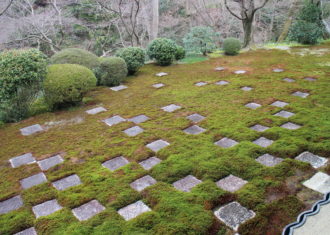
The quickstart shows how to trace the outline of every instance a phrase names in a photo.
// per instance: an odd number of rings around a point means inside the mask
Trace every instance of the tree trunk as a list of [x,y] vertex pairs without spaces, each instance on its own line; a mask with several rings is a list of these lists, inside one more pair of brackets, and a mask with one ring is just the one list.
[[279,43],[284,41],[286,38],[289,32],[290,27],[292,23],[297,6],[298,0],[293,0],[286,20],[284,24],[283,29],[279,37],[277,42]]
[[252,38],[252,30],[253,20],[253,16],[252,18],[248,18],[243,20],[242,23],[243,23],[244,37],[244,41],[243,46],[244,48],[249,46]]
[[159,0],[152,0],[152,19],[151,36],[151,40],[152,40],[158,37],[159,25]]

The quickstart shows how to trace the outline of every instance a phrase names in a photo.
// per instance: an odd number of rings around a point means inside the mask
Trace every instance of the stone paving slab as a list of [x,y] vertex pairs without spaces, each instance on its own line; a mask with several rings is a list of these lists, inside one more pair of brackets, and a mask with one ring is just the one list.
[[142,161],[139,163],[145,170],[149,170],[153,168],[153,167],[161,162],[161,160],[159,158],[155,157],[151,157],[147,159]]
[[214,143],[217,145],[224,148],[229,148],[234,146],[238,144],[238,142],[232,139],[224,137],[225,138],[223,138],[220,140]]
[[294,115],[296,115],[294,113],[282,110],[283,111],[281,111],[273,115],[276,116],[277,116],[285,118],[289,118]]
[[81,184],[81,181],[78,175],[74,174],[74,175],[69,176],[56,181],[51,184],[57,189],[57,190],[62,191],[70,187],[76,186]]
[[136,124],[139,124],[145,122],[149,120],[149,119],[150,118],[145,115],[140,115],[136,116],[132,118],[131,118],[127,120]]
[[218,85],[225,85],[229,84],[229,82],[222,80],[223,81],[219,81],[214,84]]
[[34,227],[33,227],[26,229],[20,232],[13,234],[16,235],[37,235],[37,233]]
[[86,111],[87,114],[93,115],[103,112],[108,111],[103,107],[97,107]]
[[228,204],[219,208],[219,209],[214,211],[214,214],[218,219],[224,223],[229,227],[234,230],[237,231],[240,225],[255,216],[255,214],[252,210],[248,210],[248,209],[242,206],[237,202],[236,201]]
[[34,175],[33,175],[29,177],[25,178],[21,180],[20,181],[21,185],[23,189],[27,189],[40,184],[47,182],[47,179],[44,173],[39,173]]
[[274,70],[273,68],[273,72],[280,73],[280,72],[284,72],[284,69],[279,68],[275,68]]
[[220,188],[226,191],[233,192],[231,193],[235,192],[241,188],[246,184],[249,182],[233,175],[230,175],[216,182],[216,185]]
[[120,86],[111,87],[110,89],[114,91],[119,91],[129,88],[127,86],[123,85],[118,85]]
[[327,164],[328,160],[327,158],[321,157],[317,155],[311,153],[307,151],[305,151],[296,157],[295,159],[298,160],[308,163],[314,168],[316,169],[321,167]]
[[117,157],[107,161],[102,164],[102,166],[106,167],[107,168],[111,171],[115,171],[115,170],[124,166],[130,163],[129,162],[126,158],[125,158],[122,156],[118,157]]
[[330,192],[330,176],[327,174],[322,172],[318,172],[314,175],[308,180],[303,183],[303,185],[315,191],[319,192],[323,194]]
[[207,83],[205,82],[199,82],[194,84],[196,85],[194,86],[198,86],[199,87],[207,85]]
[[282,108],[288,105],[288,103],[281,101],[276,101],[270,105],[273,106]]
[[296,81],[295,80],[291,78],[284,78],[283,81],[291,83]]
[[254,102],[250,103],[249,103],[244,106],[252,109],[256,109],[260,107],[261,107],[261,105],[256,103],[252,103]]
[[170,145],[169,143],[163,140],[158,140],[156,141],[155,141],[146,145],[146,147],[150,149],[155,152],[157,152],[162,149]]
[[254,89],[251,87],[245,86],[240,89],[244,91],[250,91]]
[[267,154],[263,154],[265,155],[259,156],[256,160],[256,161],[265,166],[269,167],[273,167],[277,165],[283,161],[284,159],[272,156],[273,155]]
[[60,155],[56,155],[51,157],[50,158],[44,159],[40,161],[37,162],[41,170],[45,171],[51,168],[52,167],[57,165],[63,162],[64,161],[62,157]]
[[80,206],[76,208],[72,209],[72,212],[75,217],[80,221],[85,221],[100,213],[106,209],[103,205],[101,205],[97,200],[93,200]]
[[161,83],[156,83],[158,84],[153,84],[152,86],[157,89],[161,88],[165,86],[165,84]]
[[22,166],[22,165],[31,164],[36,162],[36,160],[33,156],[32,153],[28,153],[15,157],[11,158],[9,161],[12,167],[12,168],[16,168]]
[[163,111],[168,112],[173,112],[179,109],[181,109],[181,106],[175,105],[176,104],[172,104],[161,108]]
[[248,71],[242,70],[238,70],[233,72],[236,74],[244,74]]
[[156,74],[157,77],[161,77],[166,76],[169,74],[165,72],[160,72]]
[[255,125],[250,127],[250,129],[254,130],[258,132],[263,132],[269,129],[269,127],[257,124]]
[[195,135],[200,134],[206,131],[207,130],[196,125],[192,125],[194,126],[191,126],[187,128],[184,130],[183,130],[186,134],[190,134]]
[[126,121],[127,120],[118,115],[117,115],[115,116],[114,116],[110,118],[109,118],[102,121],[105,122],[108,126],[112,126]]
[[265,148],[271,145],[274,141],[272,140],[270,140],[264,137],[261,137],[257,139],[258,140],[253,141],[253,143],[260,146]]
[[215,71],[224,71],[226,69],[223,67],[217,67],[216,66]]
[[194,114],[187,116],[187,119],[195,123],[197,123],[205,119],[205,117],[201,115],[194,113],[196,114]]
[[40,132],[44,130],[41,126],[42,125],[36,124],[34,125],[33,125],[20,129],[20,131],[23,136],[27,136]]
[[16,196],[15,196],[4,201],[1,201],[0,204],[0,215],[5,214],[18,209],[22,207],[23,205],[23,201],[20,195]]
[[131,187],[137,191],[140,192],[144,190],[146,188],[157,183],[157,181],[152,177],[148,175],[145,176],[134,181],[130,184]]
[[62,209],[62,206],[59,205],[56,199],[53,199],[37,205],[32,207],[32,210],[35,215],[36,218],[38,218],[42,216],[46,216],[54,213]]
[[191,175],[189,175],[173,183],[173,186],[178,190],[185,192],[190,192],[192,188],[193,188],[199,184],[203,182],[202,181]]
[[304,80],[312,82],[316,81],[318,80],[312,77],[305,77]]
[[283,128],[291,130],[295,130],[301,128],[301,126],[291,122],[288,122],[280,126]]
[[145,130],[143,129],[142,128],[138,126],[133,126],[135,127],[132,127],[123,131],[125,134],[131,137],[132,137],[136,136],[140,134]]
[[294,96],[295,96],[303,98],[307,98],[309,95],[309,93],[298,91],[291,94]]
[[146,212],[148,212],[152,210],[145,204],[141,201],[138,201],[136,202],[118,210],[118,213],[127,221],[137,217],[138,216]]

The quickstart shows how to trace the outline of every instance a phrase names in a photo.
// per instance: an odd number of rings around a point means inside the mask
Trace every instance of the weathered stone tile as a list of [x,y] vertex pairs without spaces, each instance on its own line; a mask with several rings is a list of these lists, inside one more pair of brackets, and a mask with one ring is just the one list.
[[260,137],[260,138],[252,142],[255,144],[265,148],[271,145],[274,141],[272,140],[270,140],[264,137]]
[[51,184],[58,190],[62,191],[70,187],[71,187],[82,184],[81,183],[81,181],[78,175],[74,174],[74,175],[69,176],[56,181]]
[[215,71],[224,71],[226,69],[223,67],[217,67],[216,66]]
[[280,72],[284,72],[284,69],[279,68],[275,68],[274,70],[273,68],[273,72],[280,73]]
[[11,158],[9,161],[12,167],[15,168],[19,167],[23,165],[35,163],[36,161],[32,154],[31,153],[27,153],[16,157]]
[[248,183],[248,181],[246,181],[238,177],[231,175],[228,176],[222,179],[217,182],[216,183],[217,186],[222,189],[233,193],[234,192],[238,190],[244,186],[244,185]]
[[286,123],[280,126],[283,128],[285,128],[291,130],[295,130],[301,128],[301,126],[290,122]]
[[187,115],[187,119],[188,119],[193,122],[196,123],[201,121],[205,119],[205,117],[201,115],[197,114],[193,114],[188,116]]
[[303,98],[305,98],[309,96],[309,93],[297,91],[298,92],[295,92],[291,95]]
[[226,85],[230,83],[226,81],[221,80],[223,81],[219,81],[214,84],[218,85]]
[[169,143],[163,140],[158,140],[156,141],[155,141],[146,145],[146,147],[150,149],[155,152],[157,152],[162,149],[170,145]]
[[86,111],[87,114],[93,115],[103,112],[108,111],[103,107],[97,107]]
[[62,209],[62,206],[59,205],[56,199],[53,199],[32,207],[32,210],[35,215],[36,218],[38,218],[42,216],[46,216],[54,213]]
[[118,85],[120,86],[111,87],[110,89],[114,91],[119,91],[129,88],[127,86],[123,85]]
[[23,205],[23,201],[20,195],[18,195],[4,201],[1,201],[0,204],[0,215],[5,214],[18,209],[22,207]]
[[263,132],[269,129],[269,127],[257,124],[251,127],[249,128],[253,130],[254,130],[258,132]]
[[160,72],[156,74],[157,77],[161,77],[166,76],[169,74],[164,72]]
[[118,210],[118,213],[127,221],[137,217],[138,216],[146,212],[152,211],[151,210],[151,209],[141,201],[138,201],[136,202]]
[[158,84],[153,84],[152,86],[157,89],[161,88],[165,86],[165,84],[161,83],[156,83]]
[[30,126],[20,129],[21,134],[24,136],[28,136],[34,134],[38,132],[40,132],[44,130],[39,124],[35,124],[35,125]]
[[305,77],[304,80],[313,82],[316,81],[318,80],[312,77]]
[[188,175],[188,176],[173,183],[173,186],[178,190],[185,192],[190,192],[192,188],[193,188],[199,184],[203,182],[202,181],[191,175]]
[[319,156],[311,153],[307,151],[306,151],[297,156],[295,159],[298,160],[305,162],[310,163],[311,166],[316,169],[321,167],[327,164],[328,160],[328,159]]
[[225,138],[223,138],[220,140],[214,143],[217,145],[224,148],[229,148],[234,146],[238,144],[238,142],[232,139],[224,137]]
[[125,134],[131,137],[132,137],[136,136],[144,131],[141,127],[137,126],[133,126],[135,127],[132,127],[123,131]]
[[238,70],[233,73],[237,74],[244,74],[248,71],[242,70]]
[[153,167],[161,162],[161,160],[159,158],[155,157],[151,157],[147,159],[142,161],[139,163],[145,170],[149,170],[153,168]]
[[245,86],[241,88],[241,90],[246,91],[250,91],[254,88],[251,87]]
[[284,159],[272,156],[273,155],[267,154],[265,154],[261,156],[256,159],[256,161],[265,166],[270,167],[276,166],[277,164],[281,163]]
[[41,170],[45,171],[56,165],[57,165],[63,162],[64,161],[62,157],[60,155],[56,155],[49,158],[45,159],[44,159],[40,161],[37,162]]
[[122,156],[118,157],[117,157],[107,161],[102,164],[102,166],[106,167],[107,168],[111,171],[115,171],[115,170],[128,164],[129,164],[129,161],[125,158]]
[[37,233],[34,227],[30,227],[32,228],[29,228],[15,234],[13,235],[37,235]]
[[127,120],[118,115],[117,115],[115,116],[114,116],[110,118],[103,120],[103,122],[105,122],[108,126],[112,126],[126,121]]
[[195,135],[200,134],[206,131],[205,129],[200,127],[196,125],[192,125],[194,126],[191,126],[185,129],[184,131],[186,134],[190,134]]
[[281,111],[273,115],[276,116],[277,116],[285,118],[289,118],[294,115],[296,115],[294,113],[282,110],[283,111]]
[[23,189],[27,189],[40,184],[47,182],[47,179],[44,173],[39,173],[34,175],[21,180],[20,181],[21,185]]
[[80,206],[76,208],[72,209],[72,212],[75,217],[80,221],[85,221],[91,218],[105,210],[105,207],[102,205],[96,200],[93,200]]
[[237,202],[236,201],[228,204],[219,208],[218,210],[214,211],[215,216],[221,221],[234,230],[237,231],[240,225],[255,216],[255,214],[252,210],[248,210],[248,209],[242,206]]
[[157,181],[155,179],[148,175],[145,176],[134,181],[130,184],[131,187],[137,191],[140,192],[142,191],[146,188],[157,183]]
[[295,80],[290,78],[285,78],[282,80],[290,83],[295,82]]
[[196,85],[194,86],[198,86],[199,87],[207,85],[207,83],[205,82],[199,82],[194,84]]
[[149,120],[149,119],[150,118],[145,115],[140,115],[136,116],[132,118],[131,118],[127,120],[136,124],[139,124],[145,122]]
[[256,109],[260,107],[261,107],[261,105],[256,103],[252,103],[254,102],[250,103],[249,103],[244,106],[252,109]]
[[175,105],[176,104],[172,104],[161,108],[163,111],[168,112],[173,112],[179,109],[181,109],[181,106]]
[[308,180],[303,183],[303,185],[315,191],[319,192],[323,194],[330,192],[330,177],[328,174],[321,172],[317,172],[315,175]]
[[288,105],[288,103],[281,101],[277,101],[273,103],[272,102],[271,106],[279,107],[282,108]]

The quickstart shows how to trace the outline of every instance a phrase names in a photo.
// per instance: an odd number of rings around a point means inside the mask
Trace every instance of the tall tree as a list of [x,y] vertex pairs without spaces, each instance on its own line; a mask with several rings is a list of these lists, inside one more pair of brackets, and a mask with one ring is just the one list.
[[152,40],[158,37],[159,25],[159,0],[152,0],[152,17],[151,34],[151,40]]
[[283,42],[286,38],[289,32],[290,27],[293,21],[295,13],[296,13],[298,0],[292,0],[291,6],[288,13],[287,18],[284,24],[283,29],[278,39],[278,42]]

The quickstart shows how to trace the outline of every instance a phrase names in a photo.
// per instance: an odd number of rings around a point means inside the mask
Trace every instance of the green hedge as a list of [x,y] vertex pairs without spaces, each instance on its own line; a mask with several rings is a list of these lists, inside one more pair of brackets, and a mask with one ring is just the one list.
[[157,38],[150,43],[148,47],[147,53],[150,58],[155,60],[158,65],[164,66],[171,65],[175,59],[176,57],[177,50],[177,46],[174,41],[164,38]]
[[116,56],[121,58],[125,60],[126,64],[127,64],[128,74],[131,75],[135,74],[144,64],[145,60],[145,51],[142,49],[138,47],[127,47],[129,48],[124,48],[119,50],[116,54]]
[[239,52],[241,48],[241,44],[240,40],[239,40],[235,38],[228,38],[224,40],[223,45],[223,49],[226,55],[237,55]]
[[175,59],[177,60],[181,60],[185,58],[186,53],[185,49],[181,46],[177,46],[176,50]]
[[122,58],[118,57],[110,57],[106,58],[100,58],[100,66],[96,69],[94,71],[96,76],[98,80],[98,84],[100,85],[111,86],[115,86],[119,85],[124,81],[126,77],[128,72],[126,62]]

